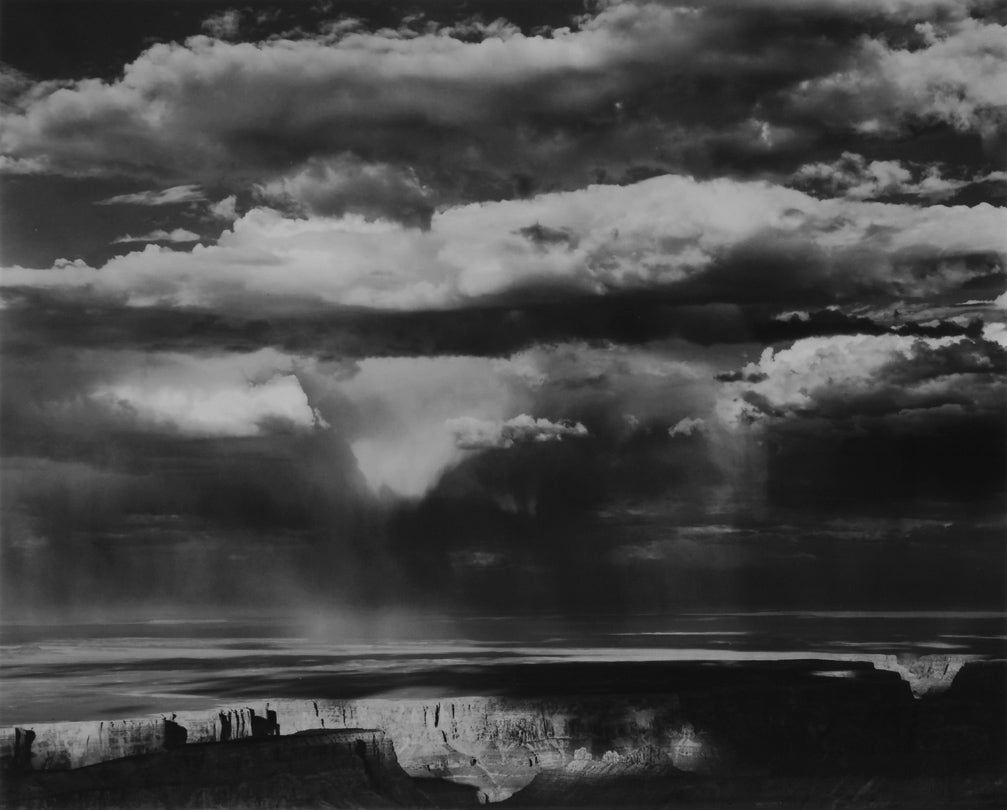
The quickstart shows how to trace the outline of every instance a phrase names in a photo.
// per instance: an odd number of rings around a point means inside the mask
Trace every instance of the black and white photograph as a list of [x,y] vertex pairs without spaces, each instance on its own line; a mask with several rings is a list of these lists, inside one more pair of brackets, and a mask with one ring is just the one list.
[[498,807],[672,810],[991,810],[1007,806],[1007,3],[1002,0],[0,0],[0,807],[21,810],[263,810]]

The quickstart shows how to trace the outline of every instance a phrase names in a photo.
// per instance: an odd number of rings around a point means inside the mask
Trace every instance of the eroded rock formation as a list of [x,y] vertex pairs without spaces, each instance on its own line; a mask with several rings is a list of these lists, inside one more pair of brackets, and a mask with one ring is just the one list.
[[947,691],[964,665],[975,658],[970,656],[954,655],[906,655],[880,657],[874,664],[879,669],[895,672],[908,683],[914,696],[920,698],[926,695],[937,694]]
[[[394,744],[396,761],[409,776],[443,794],[438,778],[472,790],[465,797],[497,802],[521,796],[530,785],[538,786],[528,795],[557,796],[572,781],[593,781],[615,792],[624,781],[646,782],[656,794],[711,787],[725,781],[773,778],[805,781],[809,774],[845,785],[867,773],[880,775],[960,773],[1002,774],[1007,746],[1002,718],[1007,715],[1003,665],[959,662],[949,657],[946,667],[933,660],[893,660],[903,681],[909,674],[919,680],[914,691],[877,661],[830,670],[820,665],[669,669],[668,691],[633,694],[570,694],[560,697],[460,697],[437,700],[275,700],[267,704],[113,722],[42,724],[0,733],[0,753],[9,768],[54,771],[151,751],[207,749],[248,739],[283,739],[274,735],[362,728],[381,729]],[[918,688],[932,681],[944,688]]]
[[188,745],[162,752],[128,757],[75,770],[34,773],[3,780],[3,806],[39,810],[80,810],[120,808],[291,807],[427,807],[433,804],[398,765],[392,743],[382,732],[374,730],[312,731],[286,737],[266,736],[215,744]]

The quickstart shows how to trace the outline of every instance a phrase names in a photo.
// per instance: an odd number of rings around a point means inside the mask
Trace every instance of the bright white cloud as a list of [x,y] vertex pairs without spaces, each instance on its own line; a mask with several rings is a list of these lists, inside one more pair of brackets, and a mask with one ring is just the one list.
[[[372,489],[377,492],[387,489],[403,497],[420,497],[434,485],[445,470],[461,460],[462,456],[446,423],[451,419],[467,414],[486,421],[501,421],[526,401],[491,359],[467,357],[444,357],[440,358],[373,358],[361,361],[350,378],[331,377],[314,380],[322,389],[326,387],[350,406],[351,413],[332,414],[321,405],[320,410],[346,433],[361,472]],[[327,371],[322,367],[317,374],[324,378]]]
[[984,324],[983,331],[983,338],[987,341],[998,344],[1007,350],[1007,324],[1000,322]]
[[232,221],[237,218],[236,205],[236,195],[230,195],[209,206],[209,213],[215,218],[228,221]]
[[891,47],[882,40],[863,38],[854,67],[826,77],[802,82],[791,96],[794,103],[809,112],[813,111],[827,119],[840,118],[867,133],[897,130],[908,120],[931,120],[945,122],[959,129],[991,134],[1004,126],[1007,107],[1007,26],[965,18],[939,28],[928,22],[918,23],[917,32],[927,43],[919,49]]
[[[805,273],[808,288],[841,292],[868,289],[911,295],[931,293],[960,284],[979,271],[954,260],[955,255],[1006,251],[1003,211],[989,205],[920,207],[839,199],[821,201],[799,191],[766,183],[660,176],[629,186],[592,186],[578,191],[538,195],[534,198],[454,207],[435,214],[428,231],[358,216],[290,218],[263,207],[245,213],[211,246],[198,245],[186,253],[148,244],[144,250],[113,258],[98,271],[77,264],[44,270],[8,268],[1,279],[5,286],[86,286],[93,291],[127,298],[132,305],[170,305],[287,307],[299,303],[410,309],[461,306],[484,297],[546,285],[596,294],[622,289],[642,289],[701,281],[706,272],[722,268],[699,288],[711,300],[733,301],[737,295],[764,294],[775,285],[788,289]],[[754,250],[764,274],[755,280],[724,257],[741,257]],[[775,281],[773,268],[789,255],[801,255],[801,263],[785,281]],[[564,234],[563,240],[534,238],[534,225]],[[787,251],[767,262],[766,251]]]
[[[881,335],[841,335],[801,339],[785,349],[766,348],[758,361],[748,364],[741,372],[742,379],[724,385],[716,410],[722,422],[732,427],[769,416],[866,413],[875,415],[966,404],[970,407],[995,406],[1003,397],[1003,381],[990,375],[996,370],[996,360],[986,348],[962,336],[935,338],[885,334]],[[996,341],[1000,331],[993,327],[986,340]]]
[[105,409],[113,417],[156,429],[167,429],[194,436],[238,437],[260,435],[271,423],[305,430],[321,424],[296,377],[289,371],[290,361],[269,350],[250,355],[202,358],[179,355],[153,355],[145,364],[130,367],[110,380],[96,384],[87,396],[91,402]]

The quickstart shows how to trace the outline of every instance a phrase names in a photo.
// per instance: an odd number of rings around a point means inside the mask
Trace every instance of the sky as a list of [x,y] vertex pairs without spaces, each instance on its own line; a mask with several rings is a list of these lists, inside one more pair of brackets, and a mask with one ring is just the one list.
[[294,611],[606,614],[763,609],[998,609],[1007,599],[1005,539],[1007,314],[1007,7],[993,0],[624,0],[230,3],[213,0],[7,0],[0,11],[0,416],[3,612],[5,620]]

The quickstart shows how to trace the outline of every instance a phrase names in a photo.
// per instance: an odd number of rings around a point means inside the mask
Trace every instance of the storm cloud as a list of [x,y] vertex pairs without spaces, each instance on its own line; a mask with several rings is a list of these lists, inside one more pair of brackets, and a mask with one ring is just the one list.
[[76,4],[54,4],[32,47],[12,32],[39,18],[29,3],[5,9],[0,169],[4,174],[0,280],[3,609],[16,616],[101,614],[103,609],[269,610],[276,606],[587,611],[842,605],[1000,606],[1004,493],[1007,489],[1004,162],[1007,21],[994,2],[867,0],[548,3],[379,4],[348,1],[319,4],[181,4],[169,15],[124,5],[115,25],[84,18]]

